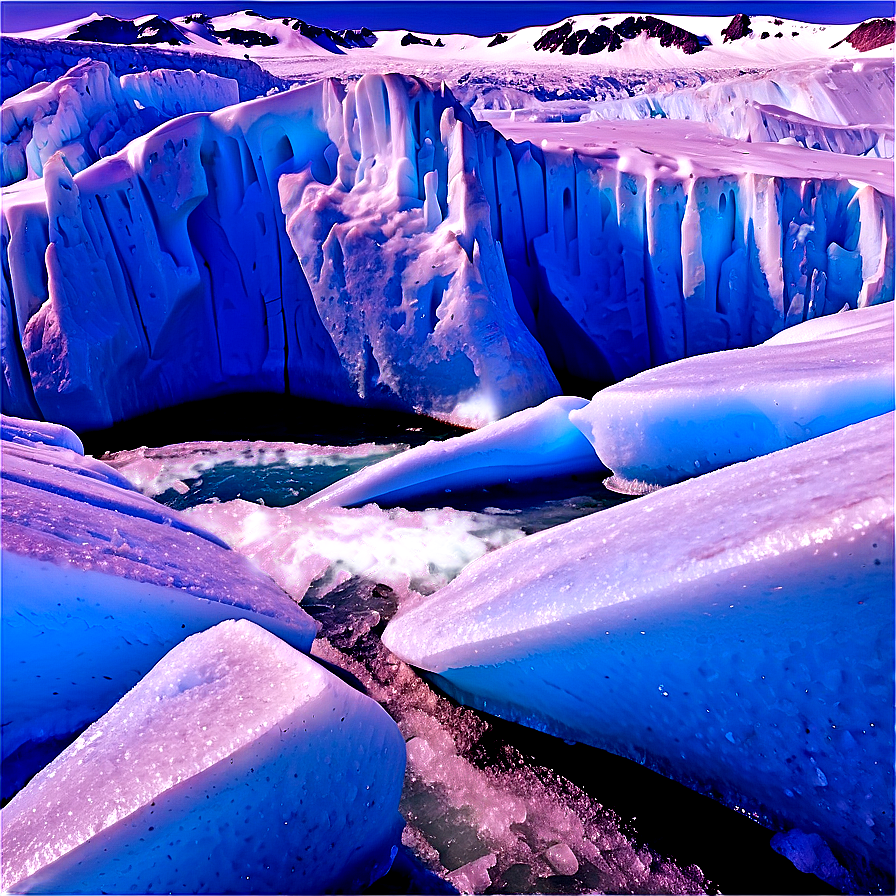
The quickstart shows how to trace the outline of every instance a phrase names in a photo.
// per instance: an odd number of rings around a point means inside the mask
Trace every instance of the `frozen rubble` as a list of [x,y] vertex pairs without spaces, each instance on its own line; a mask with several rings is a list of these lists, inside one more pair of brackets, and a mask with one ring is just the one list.
[[2,628],[3,780],[5,796],[14,791],[65,740],[102,714],[170,649],[188,635],[228,618],[247,618],[268,629],[299,650],[308,651],[317,629],[316,623],[276,585],[221,540],[184,517],[135,492],[125,478],[108,466],[78,453],[77,437],[61,428],[3,417],[2,457]]
[[405,744],[396,725],[379,705],[267,631],[246,620],[232,620],[192,636],[171,650],[148,674],[2,809],[3,891],[16,893],[183,892],[289,893],[357,892],[387,871],[397,851],[403,823],[398,811],[405,765]]
[[237,390],[267,390],[412,411],[476,427],[560,393],[595,388],[666,361],[710,351],[756,344],[788,325],[841,309],[893,299],[892,162],[807,151],[800,146],[747,144],[691,128],[674,136],[674,155],[648,148],[666,132],[618,132],[627,123],[585,122],[559,130],[543,123],[516,123],[506,136],[473,118],[447,93],[411,77],[370,75],[346,87],[330,80],[213,112],[179,117],[72,177],[61,158],[49,159],[43,179],[7,188],[3,212],[2,363],[4,407],[90,430],[165,405]]
[[57,152],[61,153],[70,171],[81,171],[97,160],[123,148],[136,137],[146,133],[163,122],[190,112],[216,110],[240,101],[237,81],[202,72],[162,70],[141,72],[117,78],[106,63],[84,60],[53,82],[36,85],[5,102],[0,109],[2,115],[1,182],[4,187],[25,178],[34,179],[42,176],[45,163]]
[[636,491],[666,485],[784,448],[894,409],[894,322],[893,303],[813,319],[778,334],[760,346],[685,359],[647,371],[598,392],[587,406],[572,411],[568,417],[590,440],[598,456],[614,472],[613,488]]
[[756,814],[767,826],[817,833],[849,861],[857,877],[893,874],[893,731],[894,417],[891,413],[642,497],[635,501],[527,538],[482,558],[427,601],[395,617],[384,632],[383,643],[405,661],[428,672],[450,695],[488,712],[632,758],[740,810]]

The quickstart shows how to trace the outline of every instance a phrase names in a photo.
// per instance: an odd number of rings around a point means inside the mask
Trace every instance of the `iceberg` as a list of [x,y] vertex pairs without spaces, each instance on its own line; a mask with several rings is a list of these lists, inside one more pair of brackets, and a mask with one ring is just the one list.
[[760,346],[684,359],[640,374],[599,392],[587,406],[571,412],[570,419],[588,437],[601,460],[615,473],[611,485],[625,491],[668,485],[724,466],[784,448],[894,409],[894,305],[890,303],[811,320],[782,332]]
[[143,679],[42,772],[2,810],[3,891],[20,893],[183,892],[296,893],[357,892],[387,871],[397,851],[403,821],[398,813],[405,763],[405,743],[396,725],[376,702],[353,689],[313,660],[247,620],[234,620],[192,636],[169,652]]
[[189,635],[227,618],[248,618],[278,635],[298,650],[309,651],[317,624],[271,581],[222,541],[179,514],[135,492],[125,478],[107,465],[49,441],[71,443],[77,437],[56,426],[4,419],[2,461],[2,649],[3,775],[4,797],[15,791],[65,740],[101,715],[173,646]]
[[714,472],[517,542],[482,558],[420,606],[398,614],[386,628],[382,642],[406,662],[425,670],[453,697],[494,714],[626,756],[761,819],[768,826],[817,833],[861,870],[867,863],[893,877],[894,577],[893,412],[771,454]]
[[435,441],[379,462],[351,475],[305,499],[301,505],[309,509],[327,506],[351,507],[373,502],[388,506],[442,492],[485,487],[501,483],[516,482],[587,472],[602,472],[605,468],[578,426],[570,422],[570,412],[584,408],[588,401],[577,397],[557,396],[533,408],[520,411],[473,432],[441,442]]

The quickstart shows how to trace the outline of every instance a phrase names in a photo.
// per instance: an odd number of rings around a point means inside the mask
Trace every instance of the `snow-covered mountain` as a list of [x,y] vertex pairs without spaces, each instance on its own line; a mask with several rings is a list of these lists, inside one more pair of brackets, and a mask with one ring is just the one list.
[[[810,56],[833,56],[871,51],[893,43],[893,20],[877,19],[855,25],[820,25],[773,17],[740,15],[729,17],[623,14],[575,16],[546,27],[530,27],[483,37],[461,34],[416,33],[405,31],[372,31],[368,28],[334,31],[291,17],[269,17],[248,10],[227,15],[194,14],[168,19],[153,14],[131,20],[97,13],[78,20],[16,35],[37,40],[61,39],[87,42],[168,47],[187,52],[217,53],[257,59],[332,54],[431,60],[440,57],[488,62],[553,61],[556,57],[576,55],[582,64],[679,67],[689,65],[732,67],[743,64],[754,66]],[[700,54],[699,61],[687,58]]]

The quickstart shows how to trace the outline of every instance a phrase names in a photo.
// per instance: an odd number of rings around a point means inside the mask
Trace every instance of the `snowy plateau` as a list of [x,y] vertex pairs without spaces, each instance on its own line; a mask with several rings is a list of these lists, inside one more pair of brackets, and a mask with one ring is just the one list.
[[2,36],[0,315],[2,543],[0,887],[10,893],[721,893],[894,893],[896,674],[894,588],[894,18],[825,25],[761,15],[587,14],[481,36],[319,25],[263,11],[124,18],[102,13]]

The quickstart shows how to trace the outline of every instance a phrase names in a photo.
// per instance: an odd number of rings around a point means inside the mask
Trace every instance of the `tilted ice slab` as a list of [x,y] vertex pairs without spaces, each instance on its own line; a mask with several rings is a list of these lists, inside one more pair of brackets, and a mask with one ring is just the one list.
[[180,515],[135,492],[113,468],[67,448],[25,441],[29,427],[40,437],[71,441],[47,432],[48,425],[15,420],[2,446],[2,676],[4,792],[41,767],[39,744],[51,745],[99,717],[173,646],[188,635],[224,619],[246,617],[271,630],[298,649],[309,650],[317,625],[269,579],[215,536]]
[[600,471],[605,469],[579,428],[570,422],[570,412],[584,408],[588,403],[585,399],[559,395],[534,408],[524,410],[470,433],[441,442],[434,441],[366,468],[305,499],[301,505],[308,508],[328,506],[352,507],[371,502],[392,505],[449,489],[453,491],[576,473]]
[[137,685],[40,774],[2,812],[3,888],[5,892],[159,892],[322,893],[338,888],[354,893],[389,869],[403,824],[398,812],[405,762],[404,740],[395,724],[379,705],[273,635],[245,620],[223,622],[175,647]]
[[760,815],[769,825],[818,833],[830,843],[893,874],[893,848],[894,488],[893,413],[727,468],[517,542],[478,561],[421,606],[394,618],[382,641],[405,661],[432,672],[452,696],[493,713],[627,756],[737,807]]
[[40,83],[5,101],[0,109],[2,120],[2,182],[4,186],[25,178],[40,178],[47,161],[57,152],[62,152],[72,172],[83,170],[98,159],[122,149],[129,141],[166,121],[190,112],[213,111],[238,102],[239,92],[236,80],[202,72],[163,70],[143,71],[117,78],[105,62],[84,59],[55,81]]
[[759,347],[689,358],[647,371],[599,392],[587,406],[570,414],[572,420],[591,441],[600,459],[613,470],[617,488],[636,490],[667,485],[734,463],[784,448],[894,409],[894,318],[893,303],[818,318],[782,332]]

